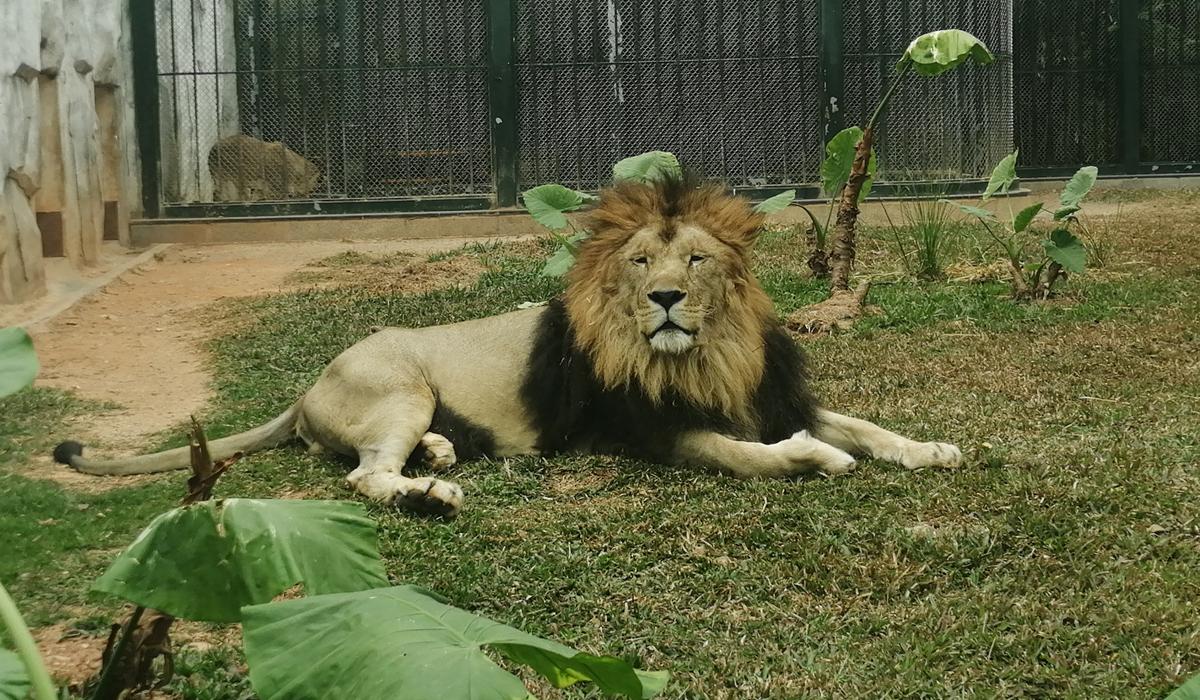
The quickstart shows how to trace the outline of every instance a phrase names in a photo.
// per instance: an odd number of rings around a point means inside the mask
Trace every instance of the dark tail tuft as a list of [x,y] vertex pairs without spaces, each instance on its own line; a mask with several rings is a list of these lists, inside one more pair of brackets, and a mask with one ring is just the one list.
[[56,462],[67,465],[71,465],[71,458],[81,456],[83,451],[83,445],[75,441],[65,441],[57,446],[53,452],[53,456]]

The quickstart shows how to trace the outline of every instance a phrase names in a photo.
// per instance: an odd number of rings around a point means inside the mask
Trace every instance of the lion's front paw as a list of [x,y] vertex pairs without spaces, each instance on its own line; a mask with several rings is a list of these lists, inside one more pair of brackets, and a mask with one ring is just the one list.
[[407,480],[403,487],[396,495],[393,501],[394,505],[415,511],[455,518],[462,506],[464,495],[461,487],[451,482],[426,477],[422,478]]
[[912,442],[905,447],[899,462],[908,469],[915,469],[929,467],[953,468],[962,465],[962,452],[954,445],[936,442]]
[[814,438],[805,430],[792,436],[794,437],[777,444],[788,464],[788,470],[790,474],[810,473],[815,472],[828,476],[834,476],[849,473],[857,466],[855,458],[842,450]]

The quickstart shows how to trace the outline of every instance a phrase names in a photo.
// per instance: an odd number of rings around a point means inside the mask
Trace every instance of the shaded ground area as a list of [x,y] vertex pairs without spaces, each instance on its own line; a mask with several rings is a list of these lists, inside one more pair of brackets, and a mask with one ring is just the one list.
[[[846,334],[806,341],[819,393],[829,405],[919,438],[955,440],[968,457],[960,470],[914,472],[870,461],[846,479],[751,482],[614,458],[522,459],[461,464],[450,475],[467,490],[466,509],[454,523],[424,520],[372,506],[391,578],[433,588],[458,605],[594,653],[618,654],[675,674],[666,698],[757,698],[993,695],[1157,698],[1200,669],[1200,509],[1194,496],[1200,489],[1200,198],[1184,191],[1125,201],[1108,194],[1093,208],[1091,271],[1071,279],[1059,299],[1040,305],[1014,304],[975,234],[962,232],[951,257],[962,281],[918,283],[905,274],[884,231],[867,232],[860,273],[877,279],[871,301],[883,310]],[[560,285],[536,274],[546,249],[506,245],[473,247],[433,261],[455,260],[453,285],[413,293],[388,285],[392,275],[422,260],[388,251],[335,250],[294,268],[247,298],[194,307],[208,329],[204,366],[213,376],[202,415],[216,435],[246,428],[278,412],[304,390],[330,358],[376,325],[426,325],[482,316],[551,297]],[[181,477],[169,475],[94,493],[26,477],[54,467],[31,461],[64,427],[95,408],[83,399],[123,400],[42,388],[0,402],[0,439],[0,530],[13,545],[0,563],[0,577],[39,626],[55,624],[93,636],[118,604],[84,592],[120,546],[179,497]],[[291,446],[248,457],[219,485],[221,495],[344,498],[345,463]],[[247,688],[237,646],[220,637],[184,655],[172,695],[189,698],[239,697]],[[804,278],[804,255],[789,229],[765,234],[756,270],[783,313],[824,296],[823,284]],[[539,698],[556,693],[534,685]]]

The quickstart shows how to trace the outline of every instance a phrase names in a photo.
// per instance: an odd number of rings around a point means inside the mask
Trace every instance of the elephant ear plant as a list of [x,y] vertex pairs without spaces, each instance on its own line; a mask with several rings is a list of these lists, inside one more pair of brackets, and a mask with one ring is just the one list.
[[[58,696],[28,628],[7,591],[0,584],[0,623],[15,649],[11,650],[0,647],[0,700],[22,700],[31,694],[37,700],[55,700]],[[30,386],[38,371],[38,362],[29,335],[21,328],[2,328],[0,332],[0,399]]]
[[[139,610],[154,608],[173,618],[242,624],[250,680],[259,698],[296,700],[330,698],[432,700],[525,700],[531,696],[520,680],[486,656],[485,648],[535,671],[560,688],[580,682],[592,682],[602,693],[640,700],[653,697],[666,686],[667,674],[638,671],[620,658],[583,653],[453,607],[430,592],[411,586],[390,587],[377,548],[376,524],[366,516],[361,504],[333,501],[225,499],[196,502],[159,515],[112,564],[93,587],[137,604]],[[118,697],[111,663],[105,669],[94,699]],[[130,619],[112,656],[118,658],[137,619]]]
[[[831,289],[829,298],[822,302],[796,311],[787,318],[790,328],[810,332],[820,332],[850,325],[861,315],[868,287],[865,283],[855,290],[850,289],[850,275],[855,257],[859,205],[869,191],[875,171],[874,137],[889,103],[911,73],[927,77],[938,76],[970,61],[983,65],[993,62],[994,57],[981,40],[964,31],[950,28],[922,35],[912,41],[897,63],[895,76],[864,127],[851,127],[837,134],[828,144],[826,159],[822,166],[822,184],[827,194],[837,199],[837,212],[831,239],[829,262]],[[827,230],[828,216],[825,229],[812,217],[820,240]]]
[[[549,230],[558,246],[541,271],[541,275],[547,277],[562,277],[574,263],[579,244],[588,237],[590,232],[576,228],[566,215],[596,201],[596,197],[588,193],[577,191],[558,184],[545,184],[523,192],[522,201],[527,212],[540,224]],[[613,181],[632,180],[644,182],[654,182],[666,176],[680,174],[682,169],[676,155],[663,151],[651,151],[621,160],[613,166]],[[771,213],[784,209],[796,199],[795,189],[781,192],[756,205],[755,210],[764,213]]]
[[[1001,220],[990,209],[944,201],[957,207],[964,213],[976,218],[999,249],[1004,253],[1009,267],[1013,298],[1023,300],[1044,300],[1051,296],[1057,282],[1067,277],[1068,273],[1083,273],[1087,253],[1082,242],[1071,230],[1085,198],[1097,181],[1098,171],[1095,166],[1086,166],[1079,169],[1063,189],[1058,206],[1052,211],[1045,211],[1042,203],[1036,203],[1014,213],[1009,209],[1007,219]],[[1017,178],[1016,168],[1018,151],[1003,158],[994,169],[982,199],[985,204],[996,194],[1006,194]],[[1036,233],[1043,229],[1038,226],[1039,218],[1051,221],[1050,232],[1031,253],[1031,245]]]

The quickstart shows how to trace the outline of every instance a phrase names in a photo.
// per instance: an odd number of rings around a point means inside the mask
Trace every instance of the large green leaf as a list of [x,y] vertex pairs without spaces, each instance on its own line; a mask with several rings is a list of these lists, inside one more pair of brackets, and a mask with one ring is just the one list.
[[430,592],[410,585],[355,593],[319,596],[248,607],[243,611],[245,652],[254,689],[263,700],[345,698],[360,700],[443,700],[524,700],[530,696],[521,681],[495,664],[484,651],[484,647],[535,670],[560,689],[580,681],[593,681],[603,693],[637,699],[654,697],[666,685],[668,674],[637,671],[621,659],[586,654],[445,604]]
[[960,203],[949,199],[940,199],[939,202],[948,205],[956,206],[960,211],[969,216],[979,218],[985,221],[997,221],[996,217],[991,211],[984,208]]
[[1043,205],[1039,202],[1023,209],[1014,216],[1013,221],[1013,229],[1015,233],[1021,233],[1029,226],[1037,215],[1042,209]]
[[585,193],[576,191],[557,184],[545,184],[526,191],[522,193],[522,200],[526,209],[539,224],[556,231],[567,227],[569,222],[563,212],[576,211],[587,202],[595,198]]
[[[857,146],[863,135],[863,131],[860,127],[854,126],[842,130],[832,138],[826,146],[826,156],[821,166],[821,180],[823,193],[830,198],[837,196],[849,179]],[[859,203],[867,198],[873,184],[873,177],[876,172],[876,154],[873,148],[868,165],[868,177],[859,195]]]
[[1071,272],[1080,273],[1084,271],[1086,259],[1086,251],[1081,241],[1064,227],[1052,231],[1050,239],[1043,241],[1043,247],[1047,256],[1052,260],[1058,263],[1065,269]]
[[1060,205],[1054,214],[1054,219],[1059,220],[1080,210],[1083,200],[1096,183],[1098,176],[1098,169],[1094,166],[1086,166],[1079,169],[1064,188],[1060,196]]
[[544,277],[560,277],[566,274],[574,264],[579,244],[589,236],[589,231],[580,231],[569,237],[559,237],[559,245],[543,267],[539,274]]
[[1019,151],[1015,151],[1002,159],[993,170],[982,198],[985,202],[998,192],[1006,193],[1017,178],[1016,165]]
[[0,398],[12,394],[30,385],[38,372],[38,361],[29,335],[22,328],[1,328],[0,333]]
[[900,61],[901,68],[906,62],[911,61],[914,69],[919,75],[934,76],[952,69],[969,59],[974,59],[978,64],[985,65],[991,63],[995,58],[983,42],[968,32],[955,29],[933,31],[913,39]]
[[1200,700],[1200,674],[1192,677],[1181,686],[1168,695],[1165,700]]
[[21,659],[14,653],[6,649],[0,648],[0,700],[22,700],[27,697],[30,687],[29,679]]
[[796,197],[796,190],[792,189],[780,193],[760,202],[753,207],[754,211],[765,214],[769,214],[781,211],[791,205]]
[[679,176],[682,171],[679,161],[672,153],[661,151],[652,151],[623,159],[613,166],[613,173],[615,181],[633,179],[645,182],[653,182],[661,179],[665,176]]
[[223,499],[176,508],[157,517],[96,581],[93,588],[184,619],[223,622],[239,622],[242,606],[266,602],[296,584],[303,582],[305,593],[314,595],[364,590],[388,584],[376,546],[376,523],[364,516],[361,504],[331,501]]

